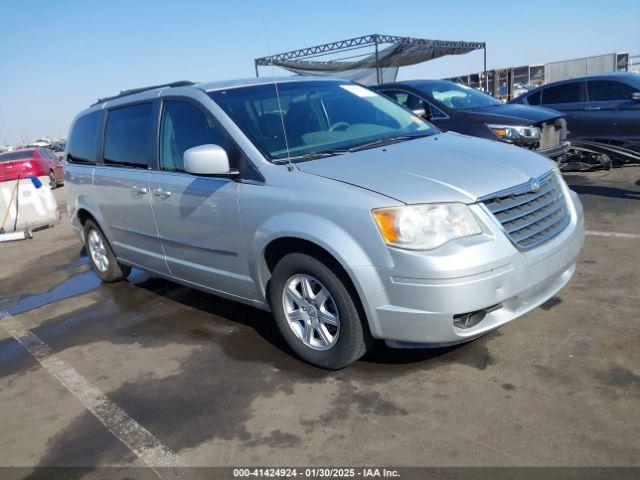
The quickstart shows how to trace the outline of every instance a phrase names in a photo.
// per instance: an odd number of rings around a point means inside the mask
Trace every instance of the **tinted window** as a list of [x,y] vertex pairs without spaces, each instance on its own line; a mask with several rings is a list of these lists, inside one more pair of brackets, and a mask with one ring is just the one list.
[[430,117],[435,119],[447,117],[445,113],[430,103],[423,100],[419,97],[408,92],[397,90],[398,91],[385,90],[383,93],[402,105],[411,110],[414,111],[421,109],[428,110],[427,113],[430,113]]
[[431,114],[431,118],[434,119],[442,118],[446,118],[447,116],[443,111],[431,104],[427,102],[426,101],[426,105],[429,107]]
[[541,98],[542,90],[540,90],[528,96],[527,99],[528,104],[533,105],[539,105],[541,102]]
[[14,160],[23,160],[27,158],[33,158],[33,150],[19,150],[16,152],[11,152],[0,154],[0,162],[10,162]]
[[75,163],[96,163],[96,149],[98,137],[98,125],[100,117],[100,111],[94,111],[78,119],[75,124],[69,140],[67,161]]
[[542,95],[542,104],[570,103],[581,102],[580,87],[581,83],[569,83],[550,87],[544,89]]
[[51,159],[56,159],[56,157],[54,153],[51,150],[47,149],[39,149],[39,153],[41,157]]
[[402,91],[384,91],[385,94],[394,100],[412,111],[425,108],[424,101],[415,95]]
[[183,160],[183,155],[186,150],[193,147],[206,144],[214,144],[223,147],[229,156],[231,167],[236,169],[237,159],[237,150],[220,129],[212,118],[194,105],[180,101],[164,101],[161,124],[159,156],[160,160],[160,169],[170,171],[184,171]]
[[603,80],[594,80],[587,83],[589,101],[606,101],[629,100],[631,99],[631,94],[638,90],[624,83],[615,81]]
[[5,162],[32,158],[34,150],[20,150],[22,151],[17,151],[0,154],[0,162]]
[[104,148],[104,165],[112,165],[142,168],[148,168],[148,148],[152,122],[152,103],[145,103],[120,108],[109,111],[105,133]]

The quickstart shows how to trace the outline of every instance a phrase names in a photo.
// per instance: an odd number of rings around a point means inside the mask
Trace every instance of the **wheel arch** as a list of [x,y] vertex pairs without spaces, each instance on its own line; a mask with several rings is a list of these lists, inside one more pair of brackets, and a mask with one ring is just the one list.
[[86,222],[86,221],[90,219],[98,223],[93,215],[86,208],[82,207],[78,209],[77,214],[78,219],[83,228]]
[[289,253],[302,253],[311,256],[329,266],[345,285],[351,296],[367,330],[371,334],[370,317],[360,283],[340,257],[317,242],[301,236],[288,235],[273,239],[265,246],[260,257],[259,276],[258,282],[261,292],[268,303],[271,274],[279,260]]
[[74,208],[70,210],[71,217],[77,219],[77,224],[79,224],[82,235],[82,239],[84,243],[84,233],[83,231],[86,221],[90,219],[101,229],[107,240],[113,246],[113,240],[112,233],[106,221],[90,198],[84,195],[81,196],[77,197],[74,203]]

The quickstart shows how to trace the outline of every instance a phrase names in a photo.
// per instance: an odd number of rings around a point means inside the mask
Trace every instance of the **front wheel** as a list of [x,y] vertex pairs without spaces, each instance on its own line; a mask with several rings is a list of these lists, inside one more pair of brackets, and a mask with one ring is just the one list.
[[128,277],[131,271],[131,267],[118,262],[110,246],[103,233],[92,220],[86,220],[84,227],[84,236],[86,249],[94,271],[103,282],[110,283],[120,281]]
[[303,360],[320,367],[335,370],[345,367],[363,355],[373,341],[344,281],[338,276],[324,263],[314,257],[300,253],[293,253],[285,256],[277,264],[273,271],[269,293],[271,308],[277,324],[281,333],[289,345]]

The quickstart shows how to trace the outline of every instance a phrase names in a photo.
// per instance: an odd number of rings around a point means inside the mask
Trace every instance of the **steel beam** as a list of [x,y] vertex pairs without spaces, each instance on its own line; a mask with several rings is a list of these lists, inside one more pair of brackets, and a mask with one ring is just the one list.
[[254,59],[256,66],[263,66],[272,65],[275,61],[295,60],[299,60],[315,56],[327,55],[331,53],[357,48],[385,44],[399,44],[426,45],[438,47],[459,47],[477,49],[486,48],[485,42],[464,42],[421,39],[409,37],[373,34],[306,48]]

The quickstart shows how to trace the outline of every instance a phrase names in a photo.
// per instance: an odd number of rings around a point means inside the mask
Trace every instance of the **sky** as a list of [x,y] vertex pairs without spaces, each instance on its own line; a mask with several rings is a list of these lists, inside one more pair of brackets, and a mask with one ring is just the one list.
[[[330,0],[298,1],[236,0],[208,1],[197,0],[57,1],[0,0],[0,145],[15,144],[45,136],[66,137],[73,117],[97,99],[126,89],[178,80],[211,81],[254,76],[253,58],[319,44],[375,33],[447,40],[483,41],[487,43],[488,69],[540,63],[614,52],[640,53],[640,2],[636,0],[554,0],[484,2],[476,0],[366,1]],[[448,57],[399,70],[399,79],[448,77],[482,70],[482,51],[461,56]],[[266,75],[271,75],[271,68],[261,71]]]

